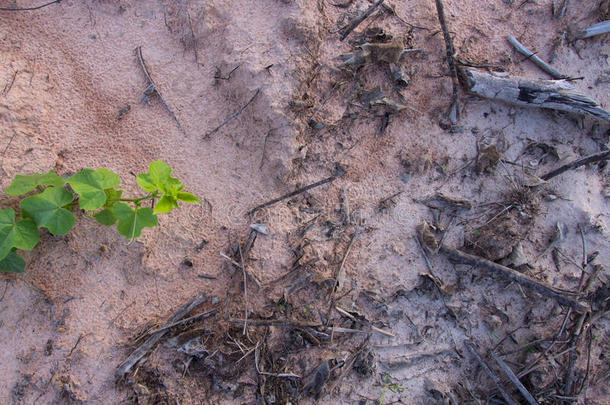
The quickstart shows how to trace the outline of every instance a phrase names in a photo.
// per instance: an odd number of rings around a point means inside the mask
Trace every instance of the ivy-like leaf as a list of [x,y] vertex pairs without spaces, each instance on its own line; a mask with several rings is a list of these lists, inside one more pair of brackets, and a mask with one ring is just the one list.
[[172,170],[171,168],[161,160],[150,162],[148,173],[137,175],[137,183],[145,192],[154,192],[169,181]]
[[154,213],[166,213],[170,212],[173,208],[178,207],[177,200],[176,200],[169,196],[165,195],[164,194],[156,204],[154,209]]
[[88,210],[94,210],[100,208],[105,204],[107,197],[105,189],[112,189],[120,184],[120,180],[117,174],[103,168],[98,170],[87,169],[83,169],[78,173],[69,178],[68,182],[72,188],[79,196],[79,205],[81,209]]
[[94,219],[99,223],[106,226],[110,226],[114,224],[117,220],[117,219],[111,210],[111,209],[107,208],[93,215]]
[[24,175],[16,175],[9,186],[5,191],[6,194],[13,196],[22,195],[34,190],[39,186],[54,186],[59,187],[65,184],[67,181],[59,176],[51,170],[47,173],[42,174]]
[[74,225],[75,219],[72,213],[63,207],[71,203],[74,197],[71,192],[62,187],[49,187],[40,194],[34,195],[26,198],[21,201],[22,214],[33,219],[37,226],[47,228],[52,234],[57,236],[66,234]]
[[144,227],[153,227],[157,225],[157,216],[153,212],[151,208],[139,208],[135,210],[126,204],[119,202],[112,207],[112,211],[114,215],[118,220],[117,231],[128,240],[136,238],[140,236],[141,232]]
[[16,252],[13,248],[4,259],[0,260],[0,271],[18,273],[24,273],[25,267],[25,262]]
[[188,203],[199,203],[201,202],[197,197],[190,193],[186,192],[178,192],[177,198],[180,201]]
[[26,219],[20,220],[15,223],[15,216],[14,209],[8,209],[0,210],[0,260],[5,259],[12,249],[16,248],[24,250],[30,250],[38,243],[39,235],[36,225],[32,220]]
[[123,191],[124,190],[113,189],[115,188],[111,188],[104,190],[104,191],[106,195],[106,202],[103,206],[108,208],[112,207],[117,201],[116,200],[120,199],[122,195]]

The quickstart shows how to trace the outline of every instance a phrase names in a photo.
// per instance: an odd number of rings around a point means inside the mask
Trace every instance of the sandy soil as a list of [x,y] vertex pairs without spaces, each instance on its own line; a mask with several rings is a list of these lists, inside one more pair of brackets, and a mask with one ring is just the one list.
[[[55,170],[64,176],[86,168],[106,167],[120,174],[127,192],[136,193],[135,177],[153,160],[163,159],[203,204],[188,205],[160,218],[160,226],[128,245],[114,229],[102,228],[84,214],[77,214],[77,226],[63,238],[44,234],[35,250],[24,253],[28,267],[24,275],[2,274],[0,286],[0,403],[257,403],[316,402],[316,388],[302,390],[308,379],[267,377],[257,374],[255,361],[273,373],[294,373],[302,377],[328,359],[336,367],[327,383],[317,381],[320,403],[452,403],[482,403],[490,398],[502,399],[463,344],[469,340],[491,365],[487,352],[493,348],[517,373],[548,352],[554,354],[521,380],[544,403],[563,403],[561,398],[579,392],[577,403],[608,404],[608,319],[605,313],[608,273],[603,267],[585,294],[600,314],[574,349],[565,353],[579,317],[554,302],[477,268],[451,263],[442,254],[430,256],[437,287],[429,284],[429,269],[415,239],[417,225],[424,220],[446,230],[445,243],[500,261],[520,245],[526,261],[519,269],[554,287],[576,293],[581,279],[583,240],[588,254],[599,252],[584,274],[609,263],[610,170],[604,164],[570,171],[532,190],[523,184],[571,160],[608,148],[608,125],[574,115],[513,107],[461,94],[459,124],[447,125],[451,86],[434,1],[384,2],[394,9],[379,8],[343,42],[338,31],[370,5],[369,1],[347,1],[344,8],[324,0],[149,0],[66,0],[35,11],[0,12],[0,183],[4,189],[15,174]],[[608,1],[569,2],[563,18],[553,17],[551,1],[444,1],[458,60],[498,65],[511,74],[531,78],[550,78],[509,46],[505,36],[512,34],[563,73],[584,79],[572,82],[576,89],[610,110],[608,35],[575,41],[574,32],[608,16]],[[210,297],[198,311],[219,308],[219,315],[171,333],[128,379],[115,384],[115,369],[133,349],[127,343],[142,331],[158,325],[199,291]],[[354,51],[353,41],[370,27],[378,27],[411,49],[399,61],[409,85],[397,87],[385,63],[368,63],[352,73],[339,69],[340,55]],[[244,317],[244,306],[250,319],[273,319],[332,324],[339,327],[365,330],[370,323],[388,333],[336,333],[328,340],[313,337],[309,329],[249,326],[247,336],[227,319]],[[262,288],[248,280],[245,301],[240,272],[220,256],[247,239],[251,222],[265,225],[269,234],[258,236],[246,260],[249,271],[260,279]],[[337,173],[338,166],[346,173],[333,181],[247,216],[248,210],[268,200]],[[206,338],[205,359],[176,350],[182,343],[167,338],[185,331]],[[147,84],[134,50],[138,47],[168,109],[156,97],[148,104],[139,100]],[[431,209],[422,201],[439,193],[470,202],[471,210]],[[387,106],[368,108],[361,95],[377,86],[395,102],[408,106],[398,112]],[[337,269],[344,273],[336,287],[335,304],[367,320],[355,323],[334,310],[325,318]],[[563,393],[570,353],[578,353],[571,394]],[[256,99],[235,119],[206,139],[205,135],[246,103],[259,90]],[[520,350],[520,344],[553,337],[564,352],[551,351],[548,341]],[[40,5],[40,1],[0,1],[0,7]],[[16,205],[17,199],[0,194],[1,206]],[[487,163],[480,153],[493,144],[495,152]],[[559,222],[565,237],[551,246]],[[518,399],[520,394],[502,377],[504,386]],[[119,120],[119,109],[130,108]]]

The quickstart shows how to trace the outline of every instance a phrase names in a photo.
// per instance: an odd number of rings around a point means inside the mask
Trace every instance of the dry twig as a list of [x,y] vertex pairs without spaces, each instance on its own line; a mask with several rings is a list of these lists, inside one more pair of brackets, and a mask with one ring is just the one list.
[[506,375],[511,381],[518,389],[530,405],[538,405],[538,403],[529,392],[523,385],[516,376],[512,370],[508,367],[504,361],[493,352],[490,352],[491,357],[495,360],[498,365]]
[[32,7],[20,8],[15,7],[15,8],[6,7],[2,7],[1,6],[0,11],[30,11],[37,10],[54,4],[58,4],[63,0],[56,0],[37,6]]
[[507,39],[513,46],[517,51],[525,56],[543,70],[555,79],[568,79],[568,76],[561,73],[554,69],[541,59],[533,52],[524,46],[515,38],[511,35],[508,35]]
[[232,114],[218,126],[204,135],[204,138],[208,138],[219,130],[224,126],[229,123],[237,117],[246,108],[254,101],[260,92],[260,88],[259,88],[248,102],[245,104],[238,110]]
[[475,358],[476,360],[493,382],[496,387],[501,394],[505,401],[510,405],[517,405],[517,404],[500,385],[500,380],[484,361],[477,352],[474,348],[469,342],[465,342],[465,346],[468,350]]
[[384,0],[379,0],[369,7],[363,14],[352,21],[343,31],[341,35],[340,40],[342,41],[360,24],[379,6],[383,3]]
[[567,297],[558,291],[530,277],[515,270],[493,262],[484,258],[466,253],[442,243],[439,250],[450,258],[460,263],[482,268],[505,277],[544,296],[555,299],[558,303],[572,308],[581,313],[589,311],[590,309],[589,305],[571,298]]
[[327,178],[317,182],[301,188],[277,198],[273,199],[254,208],[247,212],[247,215],[251,215],[259,210],[267,207],[286,199],[302,193],[314,188],[333,181],[341,175],[334,175]]
[[148,102],[151,95],[157,95],[162,104],[168,112],[180,130],[184,134],[186,134],[182,126],[173,111],[165,101],[151,77],[149,73],[143,58],[141,48],[139,45],[136,49],[136,54],[140,65],[147,80],[148,86],[143,92],[140,99],[144,102]]
[[446,56],[450,71],[452,82],[452,103],[450,107],[449,116],[450,122],[455,125],[459,119],[458,92],[458,86],[459,82],[454,59],[456,54],[453,44],[446,21],[444,13],[444,8],[442,0],[435,0],[438,17],[444,38],[446,50]]
[[563,173],[569,170],[577,168],[581,166],[606,160],[610,160],[610,149],[605,151],[601,152],[587,156],[583,158],[573,161],[558,168],[540,177],[541,179],[546,181]]

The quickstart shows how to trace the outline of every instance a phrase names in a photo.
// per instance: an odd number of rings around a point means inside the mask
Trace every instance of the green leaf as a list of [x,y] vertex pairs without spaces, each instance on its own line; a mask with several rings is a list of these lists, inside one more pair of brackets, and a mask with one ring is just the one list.
[[169,196],[165,195],[161,197],[161,198],[156,204],[154,209],[154,213],[167,213],[171,211],[174,207],[178,207],[177,200],[176,200]]
[[94,219],[99,223],[106,226],[110,226],[114,224],[117,220],[117,219],[113,213],[110,209],[107,208],[93,215]]
[[155,191],[165,184],[169,181],[172,170],[167,164],[160,160],[150,162],[148,173],[144,174],[139,174],[137,177],[137,183],[144,191],[149,192]]
[[39,186],[54,186],[59,187],[65,184],[67,182],[51,170],[47,173],[42,174],[24,175],[16,175],[9,186],[5,191],[6,194],[14,196],[25,194],[36,189]]
[[15,214],[13,209],[8,209],[0,210],[0,260],[5,258],[10,253],[11,249],[16,248],[24,250],[30,250],[38,243],[39,235],[36,225],[32,220],[26,219],[21,220],[15,223]]
[[199,203],[201,202],[197,197],[190,193],[186,192],[178,192],[178,193],[177,197],[179,201],[182,201],[188,203]]
[[24,214],[33,219],[38,226],[47,228],[52,234],[57,236],[66,234],[74,225],[75,219],[71,212],[62,207],[72,202],[73,196],[71,192],[63,188],[53,187],[49,187],[40,194],[34,195],[26,198],[21,201],[20,205]]
[[153,213],[152,208],[139,208],[135,210],[126,204],[120,202],[113,205],[112,212],[118,220],[117,231],[129,240],[139,237],[143,228],[146,227],[153,227],[157,225],[157,217]]
[[72,188],[79,196],[79,205],[81,209],[88,210],[94,210],[100,208],[105,204],[107,197],[105,189],[110,189],[119,185],[120,181],[118,175],[106,169],[99,169],[95,170],[89,169],[83,169],[68,179],[68,182]]
[[110,207],[116,203],[116,200],[120,199],[122,195],[123,191],[124,190],[113,189],[115,188],[108,188],[110,189],[105,189],[104,191],[106,195],[106,202],[104,206],[106,207]]
[[0,260],[0,271],[18,273],[23,273],[25,269],[25,262],[16,252],[13,248],[4,259]]
[[137,183],[144,191],[149,192],[155,191],[157,190],[157,186],[151,181],[153,181],[148,174],[140,174],[136,176]]

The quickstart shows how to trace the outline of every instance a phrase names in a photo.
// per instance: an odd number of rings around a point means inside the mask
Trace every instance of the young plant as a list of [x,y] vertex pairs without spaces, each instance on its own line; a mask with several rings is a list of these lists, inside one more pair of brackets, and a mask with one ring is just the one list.
[[[193,194],[183,191],[183,186],[177,178],[171,177],[172,168],[160,160],[149,163],[148,173],[137,175],[137,183],[146,194],[136,198],[123,198],[118,175],[107,169],[84,169],[72,176],[64,179],[52,171],[42,174],[16,175],[4,193],[13,196],[18,196],[38,192],[21,199],[19,217],[12,208],[0,209],[0,271],[22,273],[25,268],[25,261],[17,254],[17,250],[32,250],[39,240],[39,228],[46,228],[51,234],[58,236],[66,234],[74,225],[75,218],[72,212],[77,205],[81,209],[92,214],[93,218],[102,225],[111,226],[116,223],[118,232],[129,241],[140,236],[143,228],[157,226],[157,213],[167,213],[178,206],[178,201],[189,203],[196,203],[200,202]],[[158,200],[153,209],[141,205],[148,200]]]
[[393,392],[400,392],[404,390],[405,388],[396,384],[392,382],[391,381],[391,374],[387,373],[384,380],[382,384],[382,392],[379,401],[379,405],[383,405],[384,403],[385,396],[386,392],[386,390],[389,390]]

